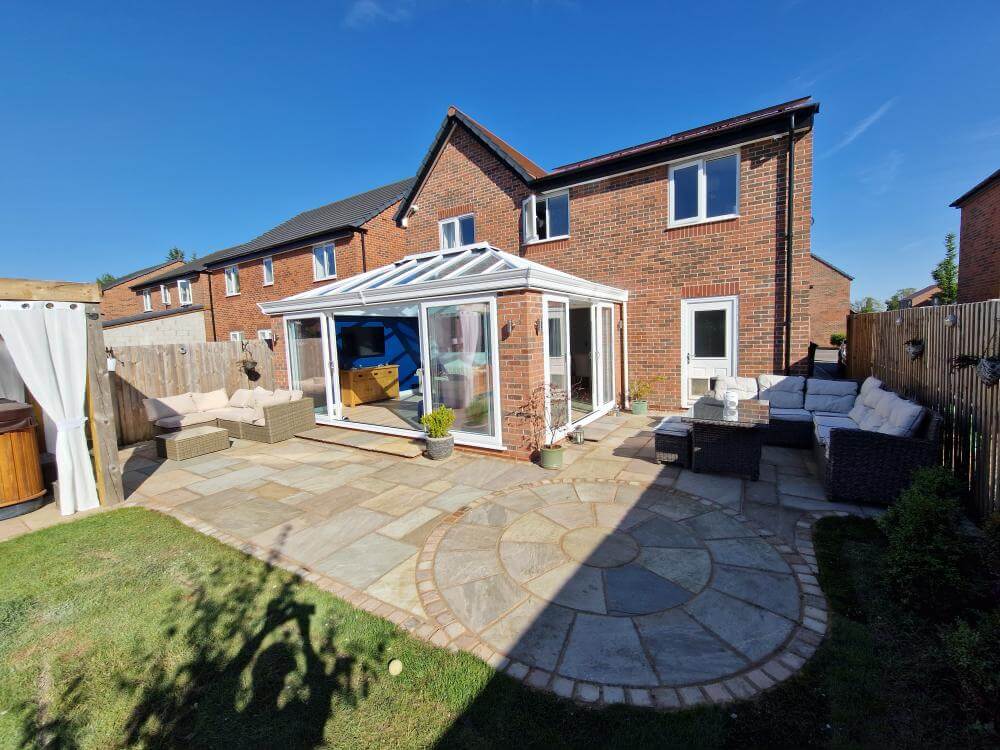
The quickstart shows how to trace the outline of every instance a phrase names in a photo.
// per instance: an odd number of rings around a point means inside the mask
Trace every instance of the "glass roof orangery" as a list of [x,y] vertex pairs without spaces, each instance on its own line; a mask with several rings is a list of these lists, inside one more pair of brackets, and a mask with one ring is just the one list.
[[485,243],[477,243],[446,250],[407,256],[394,263],[277,301],[261,303],[260,308],[265,314],[274,315],[322,309],[417,300],[448,296],[519,289],[529,289],[620,302],[627,301],[628,291],[587,280],[505,252]]

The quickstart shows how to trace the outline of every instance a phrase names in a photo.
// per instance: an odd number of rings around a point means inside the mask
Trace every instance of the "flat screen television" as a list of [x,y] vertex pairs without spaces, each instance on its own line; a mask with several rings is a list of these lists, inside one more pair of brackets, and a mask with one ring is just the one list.
[[385,335],[383,326],[359,326],[346,327],[342,329],[341,334],[342,352],[343,356],[353,359],[367,357],[383,356],[385,352]]

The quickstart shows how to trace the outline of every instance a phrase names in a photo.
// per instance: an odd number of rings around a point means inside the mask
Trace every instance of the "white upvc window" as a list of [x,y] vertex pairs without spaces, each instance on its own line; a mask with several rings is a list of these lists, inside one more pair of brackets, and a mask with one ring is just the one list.
[[524,241],[528,243],[568,237],[570,233],[569,216],[569,194],[567,190],[559,193],[541,196],[532,195],[523,202],[522,207],[523,229]]
[[262,259],[262,266],[263,286],[269,286],[273,285],[274,281],[273,258],[269,256]]
[[184,306],[191,305],[193,301],[191,283],[189,279],[180,279],[177,283],[179,305]]
[[169,306],[171,302],[170,292],[168,286],[164,284],[160,284],[160,289],[161,301],[164,306]]
[[148,312],[152,311],[152,291],[149,289],[147,289],[142,291],[143,308],[144,312]]
[[460,246],[475,243],[475,225],[474,214],[471,213],[439,221],[440,249],[445,250]]
[[225,268],[225,278],[226,296],[232,296],[239,295],[240,293],[239,271],[238,266],[234,265]]
[[313,258],[314,280],[318,281],[335,278],[336,272],[335,244],[331,242],[313,247]]
[[272,329],[258,329],[257,333],[258,339],[266,341],[273,341],[273,337],[274,338]]
[[231,331],[229,334],[229,339],[232,341],[243,341],[244,339],[242,331]]
[[737,217],[739,213],[739,151],[708,157],[698,158],[671,165],[669,169],[669,226],[681,226]]

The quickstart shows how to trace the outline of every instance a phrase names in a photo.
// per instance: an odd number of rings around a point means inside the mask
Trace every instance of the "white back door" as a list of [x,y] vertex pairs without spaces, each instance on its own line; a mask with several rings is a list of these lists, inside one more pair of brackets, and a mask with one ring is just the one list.
[[736,374],[737,329],[736,324],[737,311],[735,297],[682,300],[682,345],[681,349],[682,401],[686,407],[711,389],[711,379],[720,376]]

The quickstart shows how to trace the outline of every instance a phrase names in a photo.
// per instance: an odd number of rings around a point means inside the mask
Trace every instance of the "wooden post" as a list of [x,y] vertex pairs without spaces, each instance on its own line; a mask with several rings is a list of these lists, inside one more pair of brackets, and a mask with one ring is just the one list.
[[99,304],[86,304],[85,309],[87,335],[87,384],[89,408],[89,421],[95,467],[95,477],[101,505],[116,505],[124,501],[121,466],[118,457],[118,448],[116,426],[109,374],[107,370],[105,347],[100,319]]

